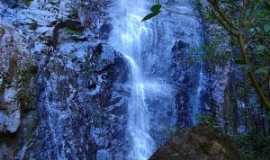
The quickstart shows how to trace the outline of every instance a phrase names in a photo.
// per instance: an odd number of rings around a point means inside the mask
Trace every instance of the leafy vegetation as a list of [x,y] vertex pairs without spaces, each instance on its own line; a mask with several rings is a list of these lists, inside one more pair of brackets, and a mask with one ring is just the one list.
[[198,118],[198,120],[199,124],[203,124],[207,125],[212,128],[216,128],[217,126],[217,124],[214,118],[210,116],[206,115],[200,115]]
[[[270,63],[269,46],[270,36],[268,28],[270,22],[270,18],[269,1],[262,0],[252,1],[245,0],[234,2],[236,1],[225,0],[227,1],[212,0],[208,0],[211,7],[211,11],[213,15],[219,23],[229,33],[232,40],[233,45],[239,49],[239,58],[236,62],[237,64],[246,65],[246,72],[249,79],[250,84],[255,90],[259,98],[262,105],[266,110],[270,111],[270,107],[269,88],[268,84],[269,80],[269,71]],[[268,85],[263,85],[262,81],[263,83]]]
[[30,6],[33,0],[24,0],[24,3],[28,6]]
[[252,132],[249,133],[245,135],[241,135],[237,136],[234,137],[234,141],[238,146],[240,148],[241,154],[241,159],[244,160],[269,160],[270,158],[270,136],[266,136],[258,134],[257,133],[252,131]]
[[151,13],[150,13],[143,18],[142,21],[145,21],[151,19],[151,18],[157,16],[160,12],[161,6],[162,5],[158,3],[158,4],[153,5],[151,8]]

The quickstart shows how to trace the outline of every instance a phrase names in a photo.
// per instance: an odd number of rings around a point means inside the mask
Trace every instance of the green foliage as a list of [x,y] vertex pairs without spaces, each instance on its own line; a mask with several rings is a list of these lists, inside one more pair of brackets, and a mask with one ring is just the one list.
[[214,42],[212,42],[205,45],[203,47],[205,54],[202,55],[202,60],[209,63],[209,64],[214,65],[219,65],[221,66],[226,64],[231,56],[231,53],[221,50],[217,49],[218,45],[221,42],[216,41]]
[[214,14],[211,12],[210,8],[203,7],[205,6],[201,3],[205,3],[200,0],[196,0],[198,1],[193,1],[195,7],[196,5],[199,10],[201,15],[202,15],[203,19],[210,22],[211,21],[215,20]]
[[158,4],[153,5],[151,8],[151,12],[142,19],[142,21],[145,21],[150,19],[158,15],[159,15],[161,7],[162,7],[161,4],[158,3]]
[[264,32],[269,33],[270,31],[270,23],[268,23],[264,25]]
[[241,154],[241,160],[269,160],[270,158],[270,136],[266,136],[253,132],[251,132],[246,135],[235,136],[234,139],[233,137],[235,143],[239,146]]
[[269,82],[270,54],[269,52],[270,48],[270,17],[269,0],[261,0],[247,1],[243,0],[239,1],[227,0],[218,1],[212,0],[207,0],[211,4],[210,8],[216,19],[219,24],[229,33],[228,35],[231,39],[231,45],[236,48],[233,58],[237,60],[234,62],[240,66],[244,73],[247,73],[250,86],[254,88],[262,105],[268,110],[270,110],[270,95],[268,91],[269,89]]
[[235,62],[236,64],[241,65],[246,65],[246,62],[242,59],[236,59]]
[[30,6],[33,0],[24,0],[24,3],[28,6]]
[[2,28],[1,27],[0,25],[0,40],[5,33],[5,30]]
[[64,30],[64,32],[68,33],[66,34],[75,35],[80,35],[81,31],[81,30],[75,28],[69,27],[65,27]]
[[263,66],[265,67],[261,67],[256,70],[256,73],[261,75],[265,75],[265,76],[269,75],[270,66]]
[[217,124],[214,118],[208,115],[200,115],[199,117],[198,115],[198,120],[199,124],[205,124],[212,128],[216,128],[217,126]]

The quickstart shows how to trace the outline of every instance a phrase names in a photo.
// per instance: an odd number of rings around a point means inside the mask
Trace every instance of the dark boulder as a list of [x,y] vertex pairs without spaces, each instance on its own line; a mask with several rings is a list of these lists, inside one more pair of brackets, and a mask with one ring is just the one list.
[[236,160],[240,159],[238,151],[235,147],[231,142],[229,138],[219,134],[218,132],[211,128],[205,125],[200,125],[200,126],[187,130],[183,132],[179,132],[166,144],[157,150],[154,154],[149,160]]

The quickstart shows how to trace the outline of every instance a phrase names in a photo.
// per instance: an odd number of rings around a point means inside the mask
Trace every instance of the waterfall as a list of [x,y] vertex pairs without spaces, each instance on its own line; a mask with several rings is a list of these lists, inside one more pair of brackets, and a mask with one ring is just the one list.
[[[161,2],[172,10],[181,11],[177,13],[165,10],[158,17],[146,22],[141,21],[143,17],[149,13],[149,9],[154,3],[154,1],[142,0],[118,0],[113,2],[109,10],[110,15],[113,27],[109,40],[109,44],[115,49],[121,53],[129,66],[129,82],[127,82],[130,89],[130,94],[128,102],[127,124],[126,133],[129,148],[127,158],[129,160],[147,160],[157,148],[157,147],[165,142],[169,135],[170,130],[175,126],[177,118],[175,101],[177,85],[171,77],[173,72],[170,67],[173,61],[172,49],[178,39],[180,39],[192,46],[199,47],[201,41],[200,32],[197,31],[200,24],[195,15],[190,1]],[[198,87],[193,96],[193,98],[199,99],[192,102],[196,103],[191,107],[192,113],[191,118],[195,124],[195,119],[200,103],[201,81],[198,79]]]
[[130,73],[131,77],[130,84],[131,96],[128,105],[128,124],[127,133],[131,140],[131,149],[128,155],[129,159],[140,160],[146,160],[150,156],[153,151],[155,144],[153,139],[150,134],[150,116],[148,106],[146,102],[146,97],[145,93],[148,86],[147,81],[142,72],[142,62],[141,57],[143,50],[142,38],[148,35],[149,27],[145,24],[140,21],[147,12],[146,7],[146,2],[142,0],[131,1],[127,0],[120,0],[117,5],[117,9],[119,10],[119,15],[114,15],[114,24],[114,29],[111,37],[110,42],[115,49],[122,53],[130,67]]
[[198,119],[200,114],[200,110],[202,103],[201,98],[203,90],[204,84],[205,76],[202,70],[202,69],[201,67],[199,74],[198,83],[195,96],[195,101],[192,107],[192,118],[191,116],[192,121],[192,125],[197,125],[198,123]]
[[[33,2],[28,8],[24,5],[14,9],[0,5],[1,17],[4,23],[5,38],[15,40],[10,43],[14,48],[18,48],[18,53],[26,54],[32,68],[32,61],[39,68],[37,78],[37,87],[33,84],[36,93],[31,97],[31,106],[27,107],[27,116],[21,117],[31,123],[32,116],[28,118],[28,113],[40,121],[31,139],[31,146],[28,150],[30,159],[93,159],[102,160],[106,159],[133,160],[147,160],[151,154],[168,140],[175,130],[176,124],[181,127],[189,127],[192,120],[195,125],[203,93],[204,75],[199,63],[192,65],[187,62],[191,50],[200,46],[201,36],[200,23],[196,16],[191,3],[194,0],[159,0],[162,5],[161,14],[143,23],[142,18],[149,13],[151,7],[157,0],[87,0],[83,1],[69,0],[64,0],[59,3],[49,3],[43,0]],[[24,57],[21,64],[21,55],[18,55],[18,66],[24,65]],[[31,133],[37,123],[35,123],[28,128]],[[4,47],[8,54],[14,51]],[[28,61],[26,66],[21,69],[28,69]],[[10,30],[15,29],[14,35]],[[40,115],[36,117],[36,110]],[[122,55],[116,54],[117,50]],[[13,83],[17,83],[17,77]]]

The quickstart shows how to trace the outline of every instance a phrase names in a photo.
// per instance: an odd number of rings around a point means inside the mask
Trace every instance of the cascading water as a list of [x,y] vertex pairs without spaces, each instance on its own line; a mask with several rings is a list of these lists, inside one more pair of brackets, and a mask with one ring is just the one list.
[[147,85],[146,80],[143,76],[141,65],[142,63],[141,59],[142,47],[142,38],[148,35],[148,28],[143,22],[142,24],[141,20],[146,13],[146,2],[141,0],[132,1],[126,0],[120,0],[117,6],[120,11],[118,16],[114,14],[115,18],[114,25],[114,30],[112,34],[110,42],[114,48],[121,52],[128,63],[130,67],[131,73],[131,82],[130,84],[131,94],[128,106],[128,126],[127,133],[131,139],[132,147],[128,157],[135,160],[146,160],[150,155],[153,151],[155,145],[154,141],[150,135],[150,125],[149,127],[150,116],[147,105],[145,101],[145,91],[148,86]]
[[[141,22],[142,18],[148,13],[150,7],[158,0],[92,0],[80,1],[68,0],[59,1],[60,5],[60,14],[54,13],[58,11],[57,3],[48,3],[44,1],[34,1],[30,8],[25,10],[25,6],[17,10],[11,16],[8,9],[1,19],[11,25],[22,26],[20,32],[26,38],[21,41],[30,42],[29,48],[36,58],[40,69],[38,77],[38,106],[40,123],[30,143],[32,147],[28,149],[31,153],[31,159],[53,159],[57,160],[70,159],[90,159],[147,160],[155,150],[168,139],[175,124],[186,123],[189,127],[191,120],[195,124],[203,88],[204,75],[198,64],[194,67],[184,60],[188,58],[191,48],[199,48],[201,41],[201,27],[190,2],[194,0],[159,0],[163,7],[160,15],[146,22]],[[119,55],[115,56],[115,49],[121,53],[129,66],[129,82],[122,84],[126,79],[126,67],[122,60],[119,62]],[[113,28],[107,45],[99,43],[106,41],[109,30],[108,23],[112,24]],[[75,19],[73,11],[79,5],[78,13],[81,25]],[[111,18],[110,23],[103,11],[109,5],[108,13]],[[37,23],[37,29],[33,30],[32,21]],[[130,94],[126,94],[126,84],[130,90]],[[46,40],[57,42],[53,45]],[[128,106],[126,116],[126,101]],[[128,102],[125,100],[128,95]]]
[[[173,10],[172,12],[167,10],[162,13],[158,19],[147,22],[141,22],[142,18],[149,12],[149,8],[156,2],[145,0],[118,0],[113,2],[109,12],[112,19],[113,30],[111,33],[109,41],[110,45],[122,54],[130,68],[130,78],[128,84],[131,93],[128,102],[128,116],[126,133],[130,148],[127,157],[128,160],[147,160],[159,145],[166,141],[169,130],[175,126],[177,120],[175,99],[177,86],[170,77],[172,76],[171,65],[173,60],[172,49],[178,39],[182,40],[196,48],[200,46],[201,38],[198,29],[201,26],[196,17],[190,1],[159,1]],[[192,115],[191,119],[195,117],[199,104],[198,100],[192,111]],[[193,98],[200,98],[200,84]],[[181,11],[178,14],[173,11]]]

